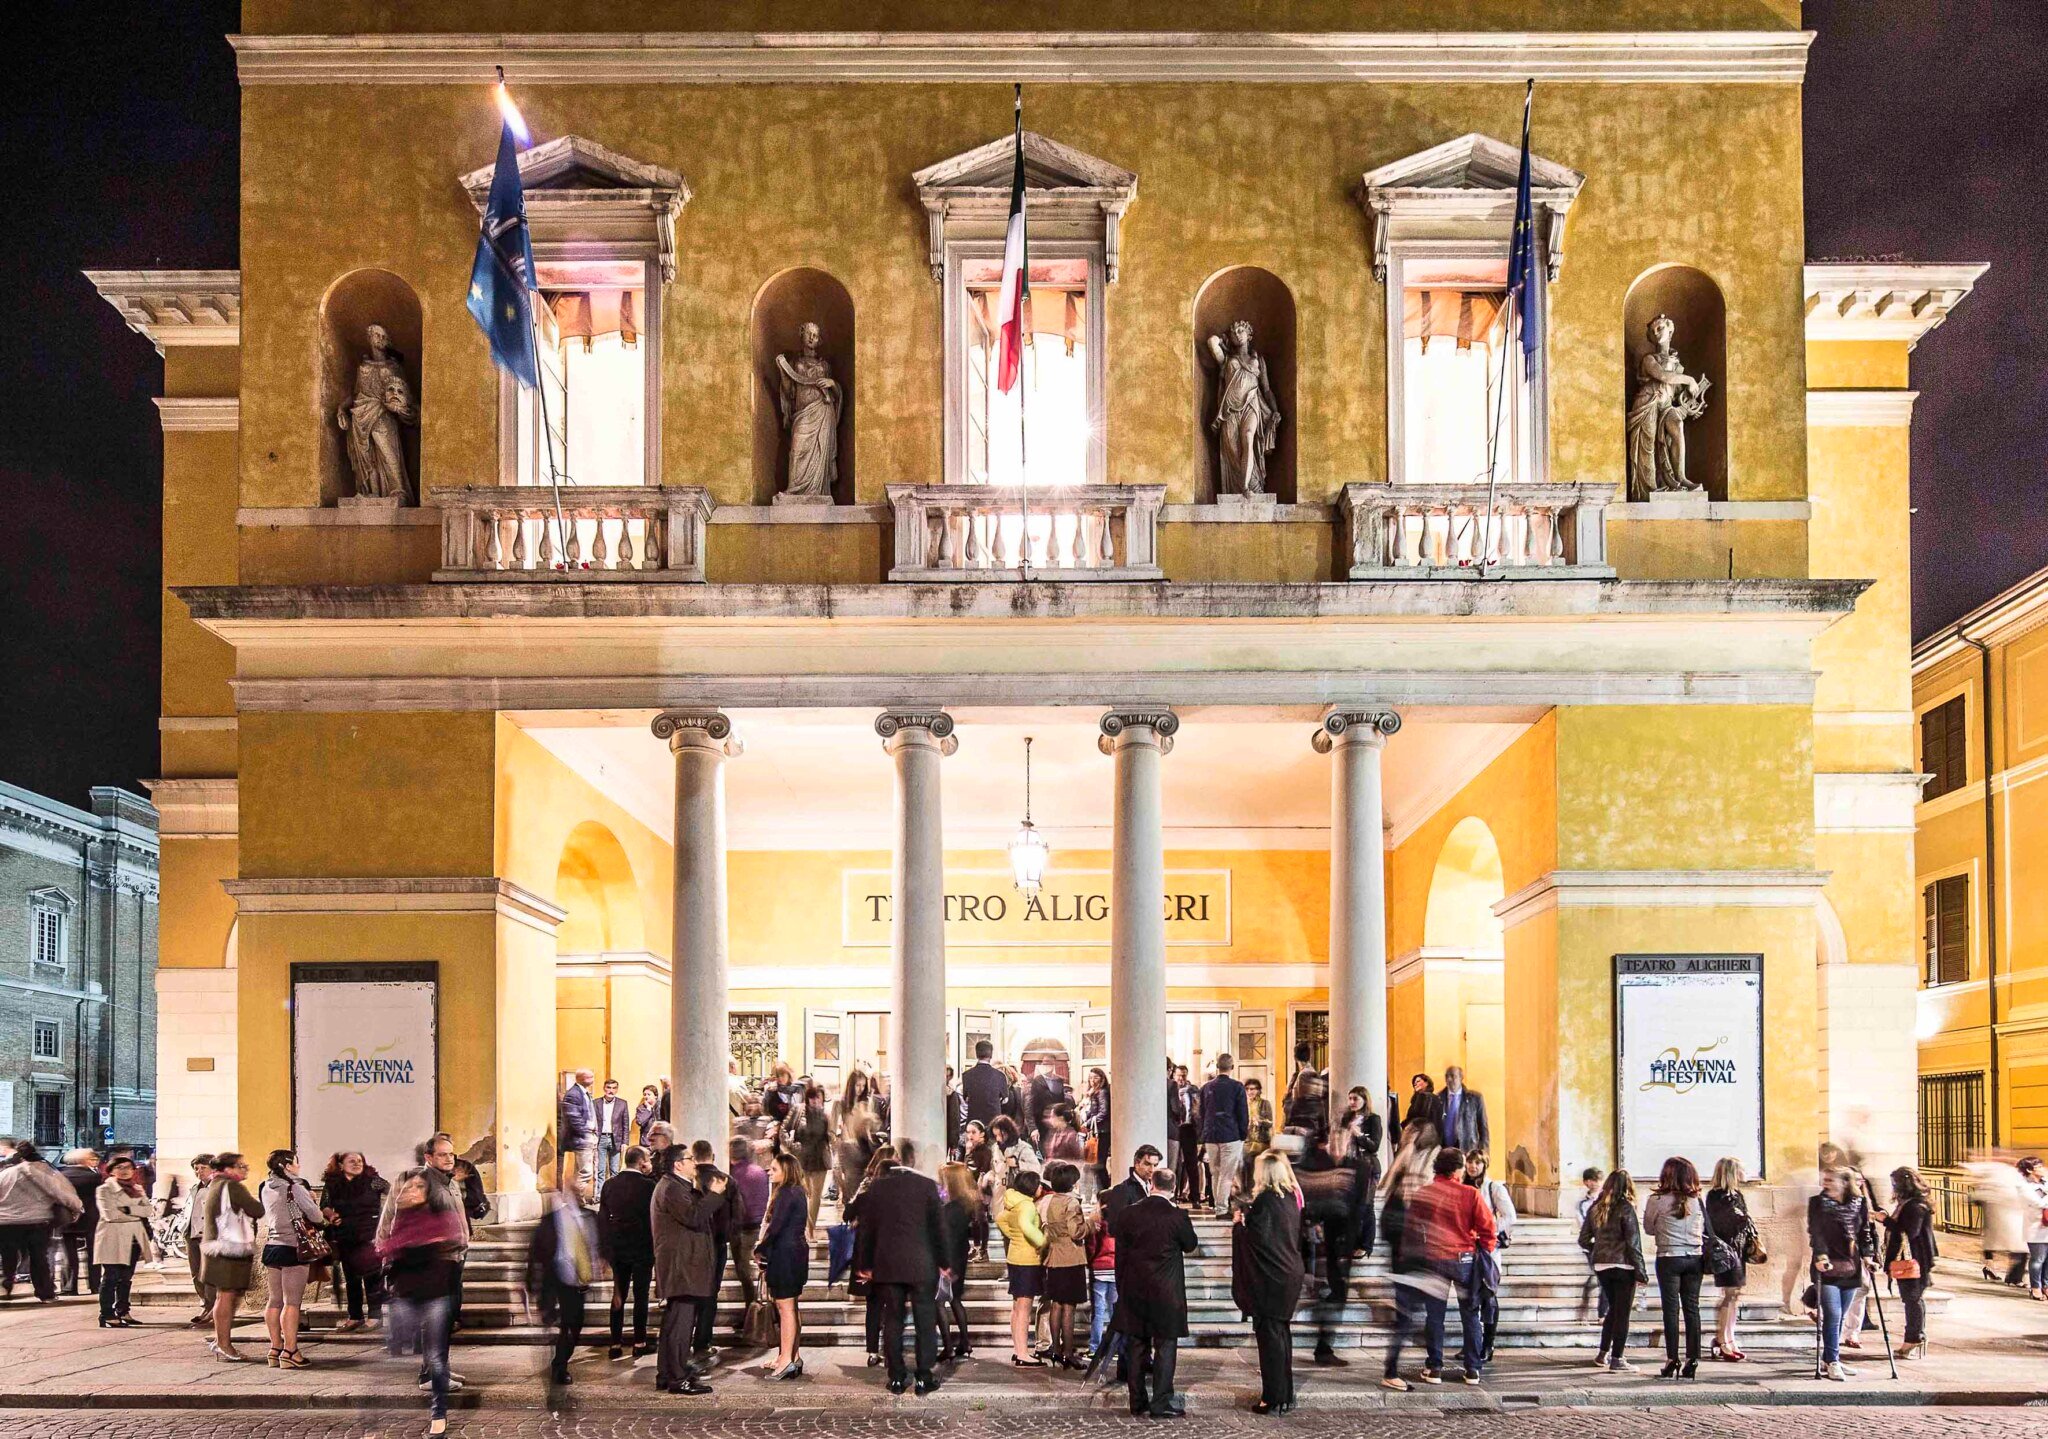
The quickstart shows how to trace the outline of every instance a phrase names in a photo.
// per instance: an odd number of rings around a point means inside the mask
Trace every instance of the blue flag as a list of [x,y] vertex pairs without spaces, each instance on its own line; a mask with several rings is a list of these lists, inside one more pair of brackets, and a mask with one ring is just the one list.
[[1525,376],[1533,376],[1535,358],[1543,346],[1541,305],[1536,297],[1539,284],[1534,239],[1530,137],[1534,84],[1531,80],[1526,91],[1519,171],[1510,255],[1507,270],[1507,285],[1512,325],[1518,330],[1524,357]]
[[493,362],[528,389],[539,386],[538,359],[534,335],[531,292],[536,272],[525,211],[515,135],[509,119],[503,124],[488,202],[484,211],[467,297],[467,307],[488,339]]

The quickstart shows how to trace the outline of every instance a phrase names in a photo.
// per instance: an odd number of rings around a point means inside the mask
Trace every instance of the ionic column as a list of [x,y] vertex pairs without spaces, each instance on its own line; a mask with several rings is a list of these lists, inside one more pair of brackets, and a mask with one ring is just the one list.
[[1311,739],[1316,752],[1336,756],[1332,776],[1329,969],[1330,1037],[1329,1090],[1333,1112],[1339,1112],[1350,1087],[1363,1084],[1377,1113],[1383,1106],[1388,1082],[1386,912],[1382,815],[1382,752],[1386,738],[1400,729],[1400,715],[1386,710],[1332,708]]
[[724,762],[741,752],[728,716],[712,709],[662,712],[652,723],[655,736],[668,742],[676,762],[671,1007],[671,1115],[678,1145],[708,1138],[722,1154],[728,1134],[728,916]]
[[879,715],[874,725],[894,763],[895,787],[891,920],[892,1008],[889,1029],[891,1138],[915,1145],[915,1168],[933,1174],[945,1156],[945,1032],[946,1026],[945,899],[940,760],[957,749],[952,718],[941,710],[892,710]]
[[1153,1144],[1174,1163],[1168,1140],[1166,1064],[1165,884],[1160,760],[1169,751],[1180,720],[1170,709],[1114,709],[1101,717],[1098,748],[1115,759],[1111,911],[1112,915],[1110,1049],[1113,1094],[1112,1137],[1115,1154],[1102,1157],[1113,1176],[1121,1176],[1138,1145]]

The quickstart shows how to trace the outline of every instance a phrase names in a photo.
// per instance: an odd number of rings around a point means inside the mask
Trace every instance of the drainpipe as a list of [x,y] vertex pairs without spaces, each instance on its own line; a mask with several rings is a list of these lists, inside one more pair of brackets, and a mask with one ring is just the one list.
[[1993,783],[1994,765],[1991,650],[1985,643],[1958,632],[1958,638],[1978,651],[1980,659],[1980,689],[1981,743],[1983,752],[1985,873],[1988,1029],[1989,1039],[1988,1094],[1988,1142],[1995,1149],[2000,1141],[2000,1100],[2001,1092],[1998,993],[1998,928],[1997,845]]

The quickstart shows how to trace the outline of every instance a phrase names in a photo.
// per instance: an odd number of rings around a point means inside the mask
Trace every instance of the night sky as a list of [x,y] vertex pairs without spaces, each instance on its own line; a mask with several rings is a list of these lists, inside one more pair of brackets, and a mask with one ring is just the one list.
[[[83,268],[232,268],[237,262],[237,87],[226,35],[238,25],[238,4],[182,0],[160,6],[44,6],[17,20],[18,53],[35,56],[0,98],[12,183],[13,239],[0,258],[11,320],[0,328],[0,609],[0,778],[79,805],[94,784],[136,785],[157,770],[160,431],[151,398],[161,391],[161,362],[82,278]],[[1924,635],[2048,562],[2048,302],[2028,301],[2048,279],[2042,244],[2048,160],[2048,7],[2035,0],[1807,0],[1806,24],[1817,31],[1806,88],[1808,254],[1814,258],[1991,262],[1991,274],[1914,356],[1915,634]]]

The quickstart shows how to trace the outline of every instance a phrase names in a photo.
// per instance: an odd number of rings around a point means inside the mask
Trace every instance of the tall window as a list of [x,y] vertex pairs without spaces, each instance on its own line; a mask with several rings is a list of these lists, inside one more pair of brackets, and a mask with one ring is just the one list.
[[34,1142],[45,1150],[56,1148],[62,1141],[64,1094],[59,1091],[37,1091],[34,1096]]
[[1045,487],[1087,483],[1088,443],[1095,420],[1090,405],[1087,330],[1089,262],[1083,257],[1032,262],[1026,313],[1028,337],[1018,384],[1007,395],[999,389],[1001,258],[968,258],[960,265],[966,296],[967,482]]
[[1922,1076],[1919,1082],[1919,1161],[1922,1168],[1945,1169],[1960,1168],[1985,1141],[1984,1073],[1978,1072]]
[[1921,764],[1923,771],[1932,776],[1922,793],[1923,800],[1930,800],[1960,789],[1967,783],[1967,721],[1964,695],[1957,695],[1921,715]]
[[1490,476],[1501,482],[1533,479],[1534,428],[1521,348],[1508,342],[1505,262],[1413,259],[1402,264],[1402,310],[1403,480],[1410,483],[1487,484]]
[[60,1023],[54,1020],[36,1019],[33,1024],[32,1057],[38,1060],[61,1060],[62,1056]]
[[517,389],[518,474],[520,483],[548,483],[551,461],[567,484],[583,486],[631,486],[646,483],[649,356],[655,346],[648,316],[645,265],[639,262],[539,264],[541,304],[536,311],[541,379],[540,392]]
[[1970,897],[1968,875],[1956,875],[1936,880],[1923,890],[1926,984],[1937,985],[1961,982],[1969,977],[1969,949]]
[[37,900],[31,902],[32,932],[32,951],[34,964],[59,969],[65,967],[65,916],[63,910],[52,903]]

